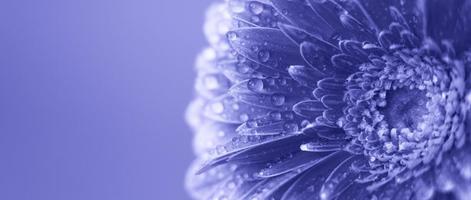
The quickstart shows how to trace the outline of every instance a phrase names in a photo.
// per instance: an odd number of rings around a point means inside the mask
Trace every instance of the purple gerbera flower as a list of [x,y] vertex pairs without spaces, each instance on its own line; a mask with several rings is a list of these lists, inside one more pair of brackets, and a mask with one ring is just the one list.
[[194,199],[280,199],[284,200],[327,199],[471,199],[471,58],[471,0],[229,0],[212,6],[208,13],[205,30],[210,46],[200,56],[197,62],[198,77],[196,83],[197,96],[188,110],[188,121],[196,132],[194,146],[198,158],[188,172],[187,187]]

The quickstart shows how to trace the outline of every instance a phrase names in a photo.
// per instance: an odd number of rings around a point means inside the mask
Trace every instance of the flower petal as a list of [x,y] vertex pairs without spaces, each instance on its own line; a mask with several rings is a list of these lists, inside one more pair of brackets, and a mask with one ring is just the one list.
[[346,140],[333,140],[320,138],[316,138],[309,142],[301,145],[300,148],[301,150],[309,152],[326,152],[339,151],[343,149],[349,142]]
[[323,114],[321,113],[326,109],[323,104],[322,102],[314,100],[306,100],[308,101],[303,101],[298,103],[293,106],[293,111],[297,114],[304,117],[309,118],[314,118]]

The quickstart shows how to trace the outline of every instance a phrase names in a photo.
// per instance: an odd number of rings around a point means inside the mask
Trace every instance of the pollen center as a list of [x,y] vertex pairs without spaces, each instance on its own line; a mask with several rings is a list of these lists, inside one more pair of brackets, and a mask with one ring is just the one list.
[[375,168],[379,166],[390,171],[387,176],[394,177],[409,170],[421,169],[433,160],[440,162],[442,155],[454,146],[463,146],[463,118],[464,114],[462,103],[464,98],[462,73],[452,70],[451,64],[440,61],[431,57],[420,57],[408,56],[407,51],[401,51],[389,56],[384,56],[374,62],[365,64],[360,67],[361,72],[350,75],[347,80],[347,86],[348,90],[345,97],[348,103],[343,120],[341,124],[345,124],[344,130],[353,137],[349,150],[355,153],[367,155],[370,159],[370,166]]
[[380,110],[381,114],[383,114],[390,127],[399,129],[408,128],[412,130],[416,129],[419,123],[423,120],[424,116],[428,114],[428,110],[426,107],[427,101],[426,92],[416,89],[411,90],[404,88],[387,92],[386,101],[387,102],[386,107]]

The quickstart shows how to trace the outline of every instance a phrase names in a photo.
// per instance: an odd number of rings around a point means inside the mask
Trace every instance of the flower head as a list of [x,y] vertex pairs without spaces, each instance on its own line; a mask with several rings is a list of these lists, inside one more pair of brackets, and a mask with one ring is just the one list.
[[443,1],[435,0],[229,0],[211,7],[208,13],[205,31],[211,46],[202,53],[197,62],[198,76],[196,84],[197,96],[189,108],[188,119],[196,133],[194,145],[198,158],[188,173],[187,188],[196,199],[450,199],[465,199],[471,197],[471,55],[471,0]]

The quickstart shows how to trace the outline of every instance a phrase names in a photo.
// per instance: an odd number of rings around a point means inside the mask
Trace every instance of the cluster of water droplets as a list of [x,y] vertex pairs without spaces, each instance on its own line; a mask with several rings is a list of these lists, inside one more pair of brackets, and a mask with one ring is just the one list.
[[263,4],[257,1],[229,1],[230,6],[232,15],[236,17],[242,21],[249,24],[253,24],[266,27],[276,27],[277,25],[279,15],[278,12],[271,7],[266,6],[266,4]]
[[[241,45],[247,45],[248,47],[246,48],[250,48],[257,56],[258,61],[262,63],[267,63],[271,57],[271,55],[270,51],[267,46],[268,43],[266,42],[261,46],[255,45],[249,46],[251,44],[247,44],[244,42],[242,42]],[[239,39],[239,35],[235,32],[229,32],[228,34],[227,32],[228,39],[231,41],[235,41]],[[244,38],[245,36],[244,40],[250,40],[250,35],[245,35]],[[276,67],[276,63],[275,66],[273,67]]]

